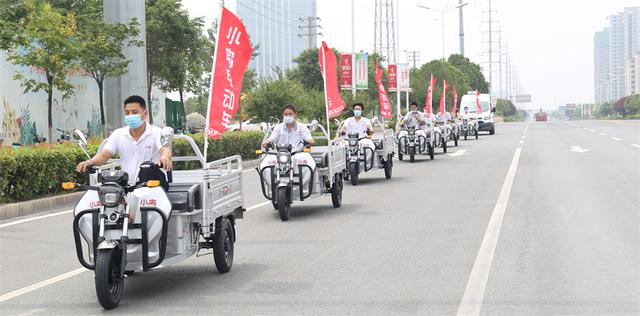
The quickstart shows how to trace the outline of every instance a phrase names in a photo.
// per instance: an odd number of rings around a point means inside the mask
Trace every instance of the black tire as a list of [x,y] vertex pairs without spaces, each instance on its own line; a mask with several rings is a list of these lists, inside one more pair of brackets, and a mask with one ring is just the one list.
[[428,145],[428,149],[430,160],[434,160],[435,155],[434,154],[434,150],[433,146],[429,143]]
[[442,141],[442,148],[444,153],[447,153],[447,143],[445,138],[443,138]]
[[332,203],[334,207],[334,208],[338,208],[341,206],[342,200],[343,183],[342,179],[339,175],[335,175],[335,180],[332,186],[331,191]]
[[278,212],[280,217],[282,221],[288,221],[289,219],[289,210],[290,206],[288,202],[287,195],[287,187],[280,187],[279,189],[278,187],[276,194],[277,198]]
[[215,266],[220,273],[225,273],[230,271],[233,263],[234,249],[234,235],[231,221],[226,217],[222,217],[218,219],[219,223],[216,223],[216,230],[213,237],[213,254]]
[[496,134],[495,133],[495,128],[492,128],[492,129],[489,134],[492,135]]
[[475,139],[478,139],[478,130],[476,129],[474,133],[475,133]]
[[415,162],[415,147],[410,147],[409,150],[410,162],[413,163]]
[[391,157],[387,157],[387,159],[384,163],[384,167],[385,177],[387,179],[391,179],[392,177],[392,169],[393,165],[391,160],[393,159]]
[[466,139],[467,141],[468,134],[469,133],[465,130],[463,133],[465,141]]
[[358,184],[358,174],[359,170],[358,165],[356,162],[353,162],[349,164],[349,171],[351,184],[355,186],[356,185]]
[[454,134],[454,144],[457,148],[458,144],[458,135]]
[[101,249],[96,252],[95,273],[95,285],[97,298],[102,307],[107,310],[112,309],[118,306],[122,297],[124,289],[124,278],[120,277],[121,259],[121,250],[117,247],[110,249]]
[[402,155],[400,144],[398,144],[398,158],[401,162],[403,159],[403,153]]

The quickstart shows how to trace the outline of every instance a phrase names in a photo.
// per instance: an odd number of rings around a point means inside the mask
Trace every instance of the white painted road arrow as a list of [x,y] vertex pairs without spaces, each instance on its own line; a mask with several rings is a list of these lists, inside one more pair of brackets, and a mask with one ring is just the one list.
[[460,149],[453,153],[447,154],[450,156],[455,157],[465,155],[467,151],[466,149]]
[[579,146],[570,146],[570,147],[569,151],[574,152],[580,153],[584,153],[589,151],[592,149],[585,149]]

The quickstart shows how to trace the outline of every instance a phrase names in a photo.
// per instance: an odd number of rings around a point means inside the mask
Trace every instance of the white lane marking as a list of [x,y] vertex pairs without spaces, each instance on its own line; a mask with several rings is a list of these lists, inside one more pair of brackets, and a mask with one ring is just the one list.
[[[0,296],[0,303],[4,302],[31,292],[45,287],[59,282],[91,270],[88,270],[83,267],[62,274],[48,279],[19,289],[7,293]],[[251,210],[270,204],[270,201],[266,201],[249,207],[248,206],[247,211]]]
[[588,130],[588,128],[587,127],[583,127],[584,130]]
[[588,130],[593,133],[597,132],[596,131],[592,129]]
[[270,201],[266,201],[261,203],[260,203],[247,208],[246,210],[248,211],[256,209],[269,204],[271,203]]
[[65,210],[67,211],[63,211],[44,215],[34,217],[15,221],[3,224],[0,225],[0,228],[2,228],[20,224],[37,220],[60,215],[68,214],[73,212],[73,210]]
[[525,135],[522,135],[521,138],[524,139],[526,138]]
[[479,315],[480,313],[488,279],[501,229],[504,216],[508,203],[511,191],[515,177],[522,148],[518,147],[515,152],[499,196],[493,209],[491,217],[477,255],[461,301],[457,311],[457,315]]
[[465,149],[460,149],[456,151],[457,152],[446,154],[453,157],[455,157],[467,154],[467,150]]
[[524,141],[522,140],[520,140],[520,144],[524,144]]
[[640,148],[640,145],[636,144],[631,144],[631,146],[638,148]]
[[616,141],[620,141],[623,140],[617,137],[612,137],[612,140]]
[[569,151],[574,152],[580,153],[584,153],[592,150],[590,149],[586,149],[579,146],[577,146],[573,145],[575,146],[570,146],[570,147]]
[[0,296],[0,303],[39,289],[75,276],[85,272],[90,271],[82,267],[51,278],[13,291]]
[[605,136],[608,134],[604,133],[599,133],[600,136]]

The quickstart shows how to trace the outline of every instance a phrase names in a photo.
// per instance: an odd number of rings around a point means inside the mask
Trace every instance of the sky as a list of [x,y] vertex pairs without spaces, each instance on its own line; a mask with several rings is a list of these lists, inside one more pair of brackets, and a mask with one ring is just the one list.
[[[504,52],[511,57],[518,80],[518,94],[530,94],[533,101],[529,104],[519,104],[523,108],[536,108],[554,109],[568,103],[588,103],[594,101],[593,84],[593,33],[609,25],[608,16],[622,11],[624,7],[639,6],[639,0],[492,0],[493,31],[500,26]],[[418,4],[437,9],[448,9],[458,5],[458,0],[395,0],[399,6],[398,17],[399,35],[398,42],[400,51],[420,51],[420,64],[442,57],[441,13],[419,8]],[[323,36],[319,39],[344,52],[352,51],[351,6],[349,0],[317,0],[318,10]],[[488,70],[488,12],[489,0],[462,0],[467,3],[464,10],[465,55]],[[373,51],[375,0],[353,0],[355,7],[355,50]],[[445,12],[445,55],[459,52],[459,28],[458,9]],[[192,16],[204,16],[208,24],[219,16],[219,0],[182,0],[183,4]],[[498,52],[494,54],[493,86],[499,90]],[[235,0],[226,0],[225,4],[231,11],[235,11]],[[498,50],[497,32],[493,32],[494,50]],[[400,62],[406,62],[406,53],[400,53]],[[506,81],[504,73],[506,66],[503,60],[503,87]]]

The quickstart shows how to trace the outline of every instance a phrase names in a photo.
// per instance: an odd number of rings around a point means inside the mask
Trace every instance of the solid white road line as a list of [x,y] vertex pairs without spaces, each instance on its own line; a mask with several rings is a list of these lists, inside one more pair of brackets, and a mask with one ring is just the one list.
[[[0,303],[23,295],[67,279],[85,272],[92,271],[86,269],[83,267],[62,274],[48,279],[19,289],[13,291],[0,296]],[[270,204],[270,201],[266,201],[249,207],[248,206],[247,211],[253,210],[266,205]],[[53,216],[52,213],[48,215]],[[28,219],[30,220],[36,220],[35,219]]]
[[608,135],[605,133],[599,133],[599,135],[604,136]]
[[65,210],[67,211],[63,211],[44,215],[34,217],[15,221],[7,223],[1,224],[0,223],[0,228],[2,228],[20,224],[37,220],[60,215],[68,214],[73,212],[73,210]]
[[592,129],[590,129],[590,132],[595,133],[596,131]]
[[522,148],[518,147],[515,152],[510,166],[498,198],[493,210],[488,226],[481,244],[456,315],[479,315],[481,310],[482,305],[488,279],[501,229],[503,219],[507,207],[517,168]]
[[64,280],[85,272],[90,271],[84,268],[79,268],[57,276],[51,278],[34,284],[5,294],[0,297],[0,303],[4,302],[11,299],[47,286]]
[[623,140],[617,137],[612,137],[612,140],[616,141],[620,141]]
[[640,145],[636,144],[631,144],[631,146],[638,148],[640,148]]

